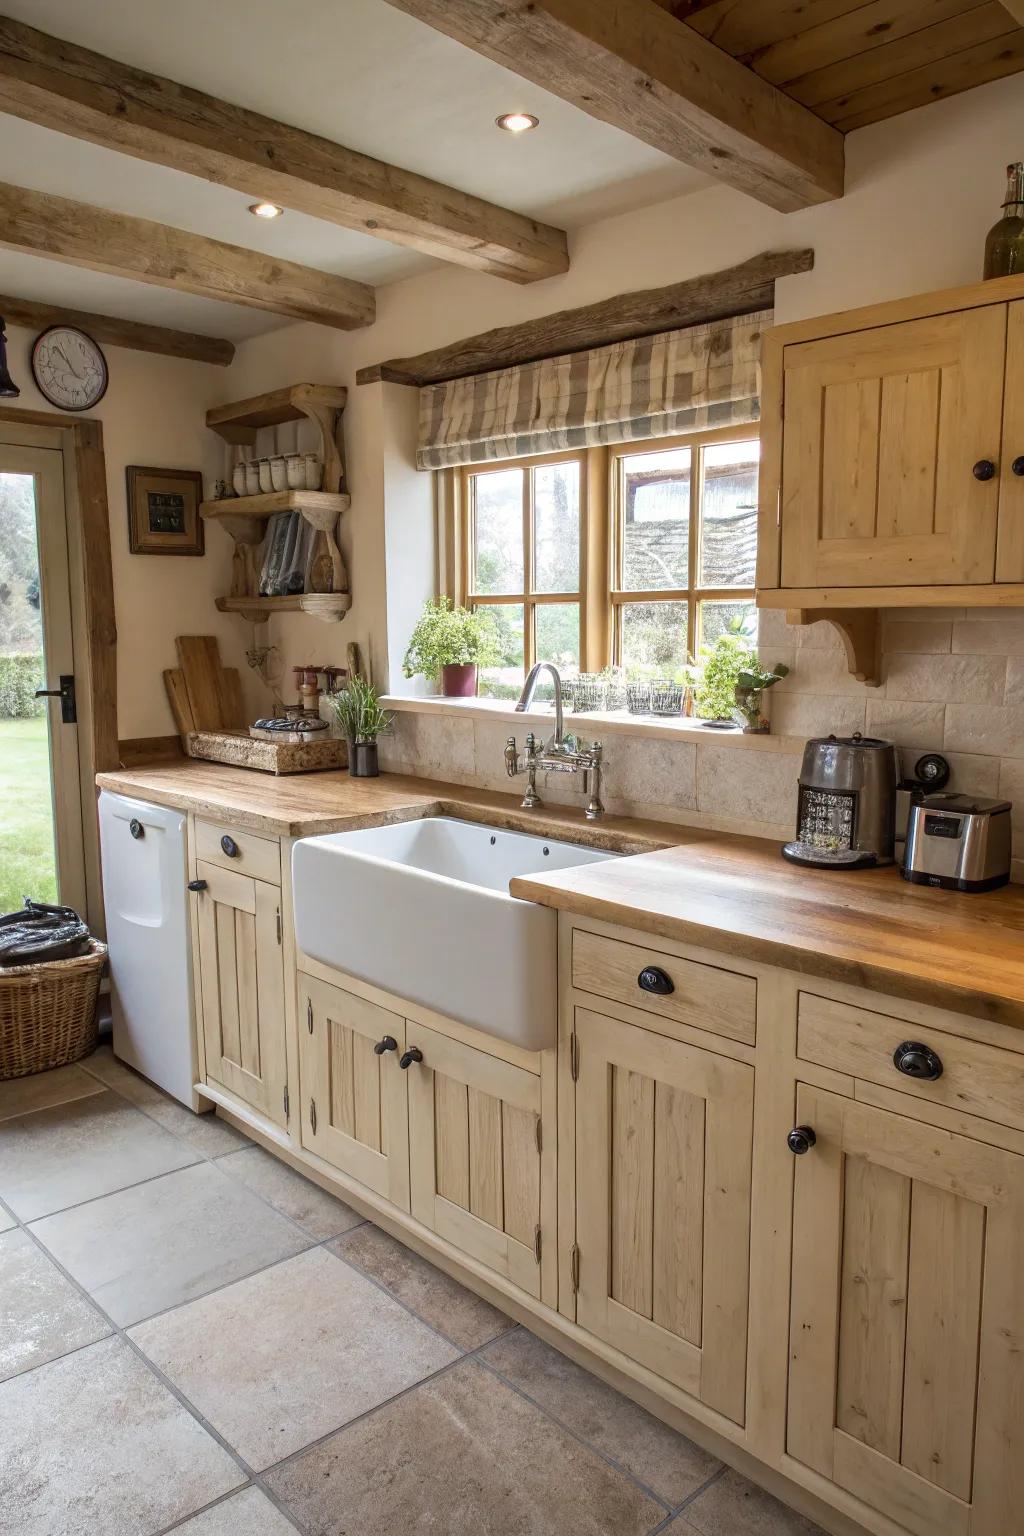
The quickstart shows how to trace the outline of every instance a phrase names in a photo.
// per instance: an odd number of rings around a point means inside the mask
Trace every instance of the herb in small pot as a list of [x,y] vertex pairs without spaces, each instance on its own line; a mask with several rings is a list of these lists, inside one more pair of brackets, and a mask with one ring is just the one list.
[[355,675],[344,690],[330,699],[340,728],[347,739],[349,750],[349,771],[351,776],[379,776],[377,737],[390,729],[394,716],[382,708],[376,687]]

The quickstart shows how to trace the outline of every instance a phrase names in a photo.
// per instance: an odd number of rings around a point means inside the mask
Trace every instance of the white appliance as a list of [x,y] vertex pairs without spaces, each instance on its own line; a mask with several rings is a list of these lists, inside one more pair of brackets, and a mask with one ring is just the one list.
[[194,1057],[194,1018],[187,897],[186,817],[183,813],[103,791],[99,804],[104,900],[110,964],[114,1054],[191,1109],[197,1068]]

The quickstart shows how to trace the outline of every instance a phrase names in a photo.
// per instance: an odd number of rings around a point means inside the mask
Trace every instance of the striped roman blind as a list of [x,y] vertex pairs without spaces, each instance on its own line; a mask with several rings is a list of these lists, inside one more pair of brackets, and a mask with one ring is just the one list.
[[760,337],[772,320],[772,311],[762,311],[421,388],[417,462],[419,469],[432,470],[565,449],[633,441],[715,427],[746,424],[758,418]]

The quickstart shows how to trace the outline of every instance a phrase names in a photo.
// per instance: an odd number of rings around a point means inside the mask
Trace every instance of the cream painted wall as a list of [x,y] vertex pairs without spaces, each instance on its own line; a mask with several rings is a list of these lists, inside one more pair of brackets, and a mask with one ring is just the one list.
[[[203,471],[208,491],[221,468],[217,441],[205,427],[205,409],[219,394],[228,370],[109,346],[104,349],[111,375],[107,393],[90,415],[103,423],[118,641],[118,713],[120,738],[162,735],[174,732],[161,672],[177,663],[173,637],[181,633],[217,634],[224,664],[245,667],[244,651],[247,631],[238,619],[217,613],[212,600],[230,586],[230,548],[219,534],[207,534],[207,553],[203,558],[142,556],[129,554],[125,471],[128,464]],[[45,411],[53,409],[36,389],[30,372],[29,353],[34,333],[15,325],[8,329],[9,367],[22,393],[13,406]]]
[[[354,387],[355,369],[397,355],[409,355],[481,330],[649,286],[662,285],[732,264],[767,249],[810,245],[816,252],[815,270],[777,284],[776,318],[783,321],[975,280],[980,274],[984,233],[998,212],[1005,162],[1020,155],[1024,76],[1016,76],[851,134],[847,139],[848,189],[844,199],[786,217],[725,188],[714,188],[578,230],[571,238],[571,270],[563,276],[523,288],[452,266],[378,290],[378,320],[372,328],[348,334],[309,325],[292,326],[242,344],[231,370],[220,376],[223,399],[238,397],[291,380],[346,383],[352,388],[344,425],[353,503],[342,537],[353,576],[354,610],[336,630],[299,617],[271,621],[287,663],[305,660],[310,647],[327,659],[343,659],[344,641],[355,637],[370,653],[378,681],[400,689],[401,637],[407,630],[405,573],[385,571],[384,522],[407,491],[414,446],[408,429],[387,422],[396,410],[379,386]],[[388,438],[397,473],[390,474],[379,453]],[[392,602],[390,657],[386,597]]]

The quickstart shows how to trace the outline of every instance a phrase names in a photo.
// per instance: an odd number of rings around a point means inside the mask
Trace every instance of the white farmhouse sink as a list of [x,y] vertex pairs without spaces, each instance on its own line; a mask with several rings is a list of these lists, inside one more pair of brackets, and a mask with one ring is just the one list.
[[556,1042],[556,912],[509,896],[508,886],[514,876],[564,869],[616,856],[599,850],[444,817],[435,817],[384,827],[299,839],[293,848],[293,888],[298,949],[321,962],[530,1050],[545,1049]]

